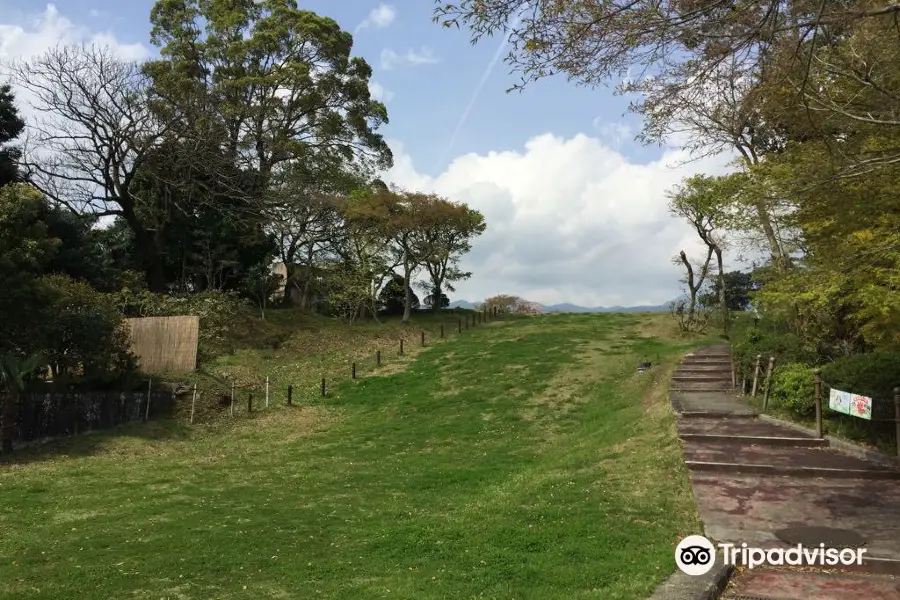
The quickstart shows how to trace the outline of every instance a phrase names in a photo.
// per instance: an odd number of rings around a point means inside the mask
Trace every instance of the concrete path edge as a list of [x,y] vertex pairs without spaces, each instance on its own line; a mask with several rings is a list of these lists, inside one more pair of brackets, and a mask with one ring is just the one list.
[[692,576],[677,570],[665,581],[658,586],[648,600],[717,600],[725,590],[734,568],[730,565],[717,565],[707,574],[700,576]]

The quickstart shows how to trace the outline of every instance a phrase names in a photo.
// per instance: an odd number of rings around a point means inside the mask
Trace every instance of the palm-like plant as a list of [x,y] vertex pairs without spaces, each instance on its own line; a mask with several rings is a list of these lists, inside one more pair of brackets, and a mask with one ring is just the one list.
[[15,427],[19,398],[24,389],[29,377],[34,371],[47,365],[47,361],[42,353],[34,353],[23,358],[11,354],[0,356],[0,384],[6,393],[3,403],[0,430],[0,451],[7,453],[11,452],[15,435]]

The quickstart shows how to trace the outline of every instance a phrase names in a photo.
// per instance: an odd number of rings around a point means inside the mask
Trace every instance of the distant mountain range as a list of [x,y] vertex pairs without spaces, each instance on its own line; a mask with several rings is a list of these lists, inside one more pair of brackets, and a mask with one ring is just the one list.
[[[604,307],[586,307],[569,303],[558,304],[542,306],[542,311],[546,313],[558,312],[569,313],[594,313],[617,312],[648,312],[669,311],[668,303],[657,305],[622,306]],[[453,308],[474,309],[476,304],[463,300],[459,300],[451,303],[448,307]]]

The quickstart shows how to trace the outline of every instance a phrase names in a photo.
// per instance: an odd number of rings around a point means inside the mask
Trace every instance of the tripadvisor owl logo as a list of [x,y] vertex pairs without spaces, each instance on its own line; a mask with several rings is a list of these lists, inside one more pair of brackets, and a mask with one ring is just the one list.
[[683,539],[677,546],[675,550],[675,558],[678,568],[687,575],[697,576],[705,574],[711,570],[715,563],[716,554],[714,545],[705,537],[698,535],[692,535]]

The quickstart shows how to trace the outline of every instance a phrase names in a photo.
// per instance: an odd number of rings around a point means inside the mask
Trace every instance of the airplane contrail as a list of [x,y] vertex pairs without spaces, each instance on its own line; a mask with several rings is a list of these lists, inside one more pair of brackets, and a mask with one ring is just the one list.
[[478,99],[483,88],[500,59],[508,43],[511,34],[513,30],[519,23],[521,15],[517,15],[513,20],[507,29],[507,31],[484,72],[456,126],[452,134],[449,142],[441,158],[436,165],[435,169],[439,168],[446,159],[453,147],[458,136],[470,113]]

